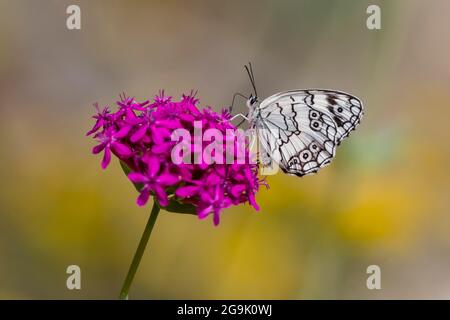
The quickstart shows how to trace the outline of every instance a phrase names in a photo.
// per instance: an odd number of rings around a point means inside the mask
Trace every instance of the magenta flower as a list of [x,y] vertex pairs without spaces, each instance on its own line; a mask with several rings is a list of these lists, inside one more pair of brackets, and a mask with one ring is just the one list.
[[199,218],[204,218],[213,212],[213,221],[215,225],[219,224],[220,218],[220,214],[221,210],[226,208],[232,205],[231,198],[224,196],[225,191],[221,185],[217,184],[209,190],[205,192],[200,195],[201,201],[199,205],[200,210],[198,213]]
[[137,205],[142,206],[146,204],[151,193],[154,193],[158,201],[161,206],[167,206],[169,203],[165,188],[172,185],[176,184],[179,180],[178,176],[170,173],[168,170],[161,170],[160,159],[152,155],[150,155],[146,158],[147,168],[144,174],[136,172],[132,172],[127,176],[133,183],[142,185],[141,192],[137,200]]
[[96,119],[96,123],[95,123],[93,128],[89,131],[88,131],[86,135],[88,136],[96,132],[101,128],[108,125],[110,117],[111,117],[109,109],[107,107],[105,108],[101,111],[100,110],[97,103],[93,105],[97,109],[97,114],[92,117]]
[[[128,178],[136,185],[140,193],[136,203],[141,206],[146,204],[150,196],[154,196],[160,207],[176,212],[182,205],[194,209],[200,220],[212,214],[215,226],[219,223],[221,214],[224,209],[233,205],[248,203],[259,210],[255,197],[260,185],[264,183],[257,176],[258,169],[255,164],[239,162],[228,164],[218,163],[210,160],[216,155],[206,157],[202,155],[198,162],[192,155],[190,163],[175,164],[172,160],[172,151],[177,142],[170,139],[174,130],[183,129],[194,137],[195,123],[201,124],[203,130],[215,129],[223,134],[223,141],[214,141],[228,146],[229,139],[234,140],[231,148],[224,150],[226,152],[234,151],[241,146],[237,134],[233,136],[227,135],[227,129],[234,132],[237,128],[229,122],[230,116],[227,112],[216,113],[210,107],[200,110],[196,107],[198,100],[192,95],[184,95],[180,101],[173,101],[171,97],[164,96],[163,91],[151,102],[147,101],[140,103],[133,98],[122,95],[117,103],[119,109],[112,114],[107,107],[100,111],[97,105],[96,123],[87,135],[95,134],[94,138],[100,143],[91,150],[95,155],[103,151],[104,155],[100,166],[105,169],[111,161],[111,151],[129,170]],[[202,143],[204,149],[213,141],[199,141],[198,137],[185,144],[193,150],[196,144]],[[225,155],[217,157],[224,160]],[[234,159],[238,160],[238,155],[234,155]]]
[[130,147],[120,142],[120,139],[125,137],[129,131],[129,127],[124,127],[116,132],[111,128],[109,128],[100,133],[95,136],[98,140],[101,143],[92,149],[93,154],[97,154],[104,150],[104,155],[101,166],[104,170],[109,164],[111,159],[111,149],[117,157],[125,159],[131,156],[132,152]]

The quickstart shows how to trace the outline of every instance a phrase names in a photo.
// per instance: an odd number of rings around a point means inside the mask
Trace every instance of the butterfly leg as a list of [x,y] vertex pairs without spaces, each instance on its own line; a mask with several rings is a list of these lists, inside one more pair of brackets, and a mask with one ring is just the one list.
[[242,121],[239,125],[238,123],[238,127],[245,119],[246,120],[249,121],[250,121],[248,117],[248,113],[247,115],[239,114],[241,113],[237,114],[230,119],[230,121],[232,121],[238,117],[242,117],[244,120],[242,120]]
[[232,103],[229,109],[230,114],[231,113],[233,109],[234,104],[236,97],[241,97],[245,99],[246,101],[247,99],[248,98],[244,95],[240,93],[235,93],[233,96]]

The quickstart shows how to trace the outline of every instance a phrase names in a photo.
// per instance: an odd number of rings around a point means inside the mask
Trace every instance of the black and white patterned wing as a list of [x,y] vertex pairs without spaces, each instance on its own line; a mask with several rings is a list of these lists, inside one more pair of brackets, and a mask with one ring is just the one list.
[[301,176],[316,172],[321,168],[330,163],[335,154],[337,131],[336,124],[328,114],[308,106],[301,97],[305,98],[309,94],[305,91],[296,91],[295,94],[276,95],[264,100],[256,109],[254,121],[260,143],[266,154],[270,156],[271,160],[275,161],[285,173]]
[[337,133],[337,142],[338,144],[354,130],[360,122],[363,115],[363,104],[358,98],[343,92],[328,90],[310,89],[312,90],[305,90],[306,95],[298,98],[299,99],[303,99],[304,103],[311,107],[328,115],[336,123]]

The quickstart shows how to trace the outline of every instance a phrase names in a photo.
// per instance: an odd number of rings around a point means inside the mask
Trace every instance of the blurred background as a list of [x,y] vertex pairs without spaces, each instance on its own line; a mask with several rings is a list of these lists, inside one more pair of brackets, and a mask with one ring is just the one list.
[[[100,169],[100,158],[90,154],[95,141],[84,136],[93,124],[93,102],[112,105],[122,91],[141,100],[153,97],[160,88],[177,98],[195,88],[203,106],[212,105],[216,110],[229,105],[234,92],[250,93],[250,85],[242,65],[252,60],[260,96],[264,97],[283,90],[314,87],[339,89],[359,96],[366,106],[362,125],[339,147],[335,161],[317,175],[300,178],[280,174],[268,177],[270,190],[261,189],[257,198],[262,210],[257,212],[247,205],[224,211],[219,227],[214,227],[211,220],[164,212],[160,215],[130,293],[132,299],[183,298],[228,299],[309,299],[450,298],[450,242],[449,189],[450,134],[448,130],[450,91],[450,1],[439,0],[362,1],[358,0],[206,1],[65,1],[0,0],[0,178],[0,299],[116,299],[149,214],[151,205],[141,208],[135,206],[136,191],[124,176],[116,160],[105,172]],[[81,266],[81,291],[66,289],[66,267],[72,264]],[[66,7],[72,3],[81,7],[81,30],[66,29]],[[366,289],[366,268],[373,264],[381,266],[381,290]],[[380,5],[382,30],[367,30],[367,8],[371,4]],[[235,112],[246,110],[243,101]]]

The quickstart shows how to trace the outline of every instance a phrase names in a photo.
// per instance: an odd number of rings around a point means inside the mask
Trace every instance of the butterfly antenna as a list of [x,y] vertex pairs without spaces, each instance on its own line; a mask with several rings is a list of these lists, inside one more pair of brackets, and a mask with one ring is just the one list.
[[250,72],[252,76],[253,81],[254,80],[254,76],[252,67],[251,62],[247,63],[249,64]]
[[249,61],[249,68],[246,64],[245,67],[245,68],[247,72],[251,82],[252,86],[254,90],[255,96],[256,97],[258,96],[257,93],[254,77],[254,76],[251,63]]
[[253,81],[253,85],[255,93],[255,97],[259,96],[257,94],[255,79],[253,71],[251,62],[249,62],[250,70],[252,77]]

